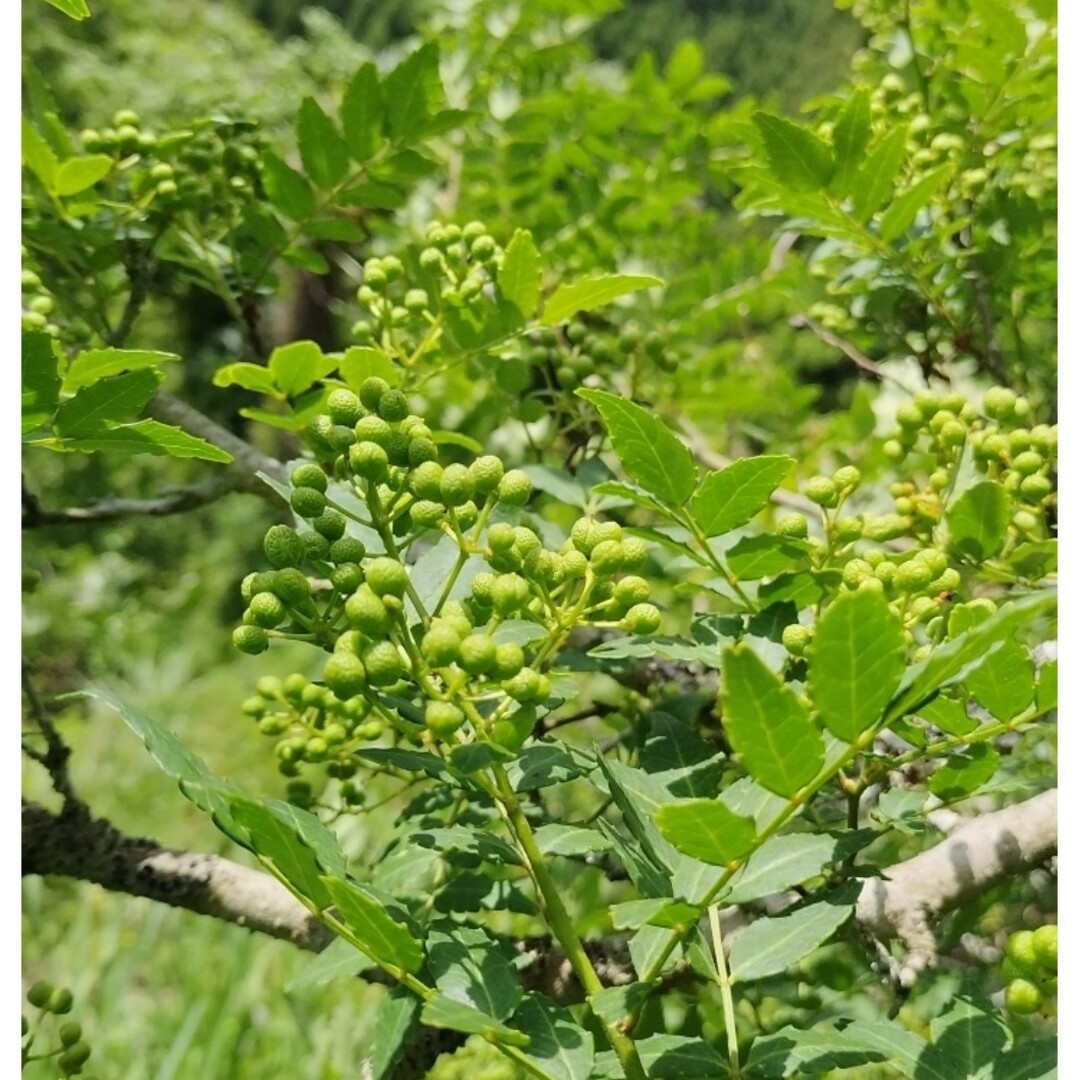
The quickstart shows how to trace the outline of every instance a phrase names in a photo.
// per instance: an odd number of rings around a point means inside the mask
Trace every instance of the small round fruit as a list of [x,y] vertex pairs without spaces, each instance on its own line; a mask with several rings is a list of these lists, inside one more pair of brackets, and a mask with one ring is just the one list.
[[1034,945],[1034,932],[1025,930],[1011,934],[1006,944],[1006,956],[1022,971],[1033,974],[1038,971],[1040,964]]
[[650,585],[645,579],[638,576],[631,575],[622,578],[616,583],[613,597],[619,605],[628,608],[640,603],[647,601],[650,594]]
[[464,670],[473,675],[482,675],[491,670],[495,662],[496,645],[493,639],[486,634],[474,633],[466,637],[460,644],[459,649],[458,662]]
[[318,518],[326,508],[326,499],[323,493],[313,488],[305,487],[293,488],[290,498],[290,504],[292,508],[299,516],[309,519]]
[[993,387],[986,392],[983,401],[983,410],[991,419],[1006,420],[1012,416],[1015,408],[1017,397],[1013,390],[1003,387]]
[[805,516],[797,513],[782,516],[776,523],[776,530],[779,535],[794,539],[805,539],[808,535],[808,522]]
[[363,664],[366,670],[369,682],[374,686],[381,687],[390,686],[403,677],[405,670],[398,647],[390,641],[380,641],[369,647],[363,654]]
[[1058,928],[1056,924],[1047,924],[1036,929],[1033,933],[1033,949],[1035,956],[1043,967],[1053,971],[1057,971],[1058,955]]
[[269,583],[269,590],[281,599],[287,606],[294,607],[302,605],[310,599],[311,586],[305,574],[296,567],[287,567],[271,573]]
[[62,987],[54,989],[49,998],[46,1006],[47,1010],[55,1014],[61,1015],[70,1012],[73,1004],[73,997],[72,993],[69,989]]
[[861,473],[856,467],[848,465],[837,469],[832,478],[835,485],[842,490],[851,490],[857,487],[861,481]]
[[491,671],[493,677],[503,680],[512,678],[524,668],[524,652],[519,644],[512,642],[504,642],[496,645]]
[[1020,978],[1010,982],[1005,991],[1005,1005],[1010,1012],[1019,1015],[1029,1015],[1035,1013],[1042,1004],[1042,994],[1038,987],[1029,980]]
[[357,395],[347,388],[336,388],[328,396],[326,402],[326,409],[335,425],[343,425],[352,427],[364,416],[364,410]]
[[795,656],[803,656],[812,640],[812,628],[794,623],[785,627],[782,633],[782,643],[787,650]]
[[304,558],[304,546],[298,534],[290,527],[282,524],[270,527],[264,538],[263,549],[268,560],[274,568],[297,567]]
[[334,653],[326,663],[324,670],[324,679],[327,685],[339,700],[345,701],[362,692],[367,685],[368,679],[364,663],[350,652],[341,651]]
[[472,499],[475,492],[474,482],[468,468],[461,464],[456,463],[447,466],[442,472],[439,489],[439,497],[443,503],[451,507],[459,506]]
[[837,506],[839,499],[839,493],[832,479],[824,476],[815,476],[808,480],[804,488],[804,495],[819,506],[830,508]]
[[408,576],[404,566],[397,560],[388,556],[381,556],[372,560],[367,569],[367,583],[376,595],[380,596],[391,595],[399,598],[403,597],[408,583]]
[[54,988],[51,983],[44,981],[38,981],[31,986],[27,994],[27,999],[29,1003],[37,1008],[44,1009],[53,993]]
[[389,457],[387,451],[381,446],[371,441],[360,441],[349,448],[348,463],[353,474],[375,484],[385,482],[389,472]]
[[306,463],[296,467],[292,472],[290,478],[293,487],[309,487],[325,493],[328,483],[328,478],[321,467],[313,463]]
[[441,501],[441,482],[444,469],[435,460],[423,462],[413,469],[410,478],[409,485],[412,491],[418,498],[433,501]]
[[655,633],[661,625],[661,616],[659,610],[651,603],[639,603],[630,608],[622,619],[622,624],[630,633],[644,635]]
[[381,394],[377,406],[377,412],[382,419],[391,423],[403,420],[410,412],[407,397],[400,389],[388,389]]
[[253,625],[265,628],[273,628],[279,625],[287,616],[287,610],[281,599],[272,592],[261,592],[252,597],[248,610],[251,612]]
[[332,543],[342,538],[346,528],[346,519],[340,512],[332,508],[328,508],[312,521],[312,526],[317,533]]
[[532,483],[528,475],[521,470],[513,469],[504,474],[497,487],[498,501],[510,506],[524,506],[532,493]]
[[461,708],[451,702],[439,701],[429,701],[425,708],[425,723],[432,733],[442,738],[446,738],[452,735],[461,727],[465,720],[465,715]]
[[360,563],[366,555],[366,548],[362,541],[353,537],[343,536],[331,544],[329,555],[331,561],[338,564],[349,563]]
[[264,652],[269,646],[269,638],[264,628],[253,625],[243,625],[238,627],[233,631],[232,640],[235,647],[247,654],[254,655]]
[[424,636],[421,642],[421,653],[428,664],[434,667],[444,667],[456,661],[458,657],[461,638],[452,627],[445,624],[433,624]]
[[369,585],[364,585],[345,601],[345,613],[350,625],[359,630],[372,639],[383,638],[389,630],[392,623],[392,617],[382,600]]
[[484,496],[497,488],[504,475],[504,468],[501,460],[493,455],[484,455],[474,460],[468,468],[476,493]]

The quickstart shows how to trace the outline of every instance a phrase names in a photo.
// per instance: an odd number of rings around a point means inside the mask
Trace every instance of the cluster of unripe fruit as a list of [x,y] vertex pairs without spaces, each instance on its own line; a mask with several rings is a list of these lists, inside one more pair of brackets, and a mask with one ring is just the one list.
[[678,365],[678,354],[667,346],[665,336],[655,329],[646,333],[632,320],[618,328],[574,319],[561,331],[546,327],[534,329],[501,357],[494,370],[497,385],[519,401],[517,415],[523,422],[534,422],[550,414],[552,399],[575,390],[593,375],[615,371],[628,372],[632,384],[634,371],[648,364],[668,373]]
[[366,345],[376,341],[405,357],[414,357],[422,347],[436,313],[443,305],[457,308],[473,306],[490,293],[504,252],[481,222],[474,221],[464,225],[432,223],[427,232],[427,243],[411,261],[409,270],[398,256],[391,254],[366,260],[356,298],[370,316],[352,325],[352,336],[359,345]]
[[101,129],[85,129],[79,137],[86,152],[111,154],[124,164],[121,174],[130,200],[150,213],[160,209],[168,211],[182,207],[214,207],[226,200],[234,201],[238,195],[253,195],[258,183],[257,166],[261,155],[262,141],[251,122],[203,121],[195,129],[158,134],[140,128],[138,115],[129,109],[115,113],[112,126]]
[[53,337],[59,337],[62,329],[49,318],[56,309],[56,301],[49,289],[44,285],[38,272],[25,264],[29,257],[29,252],[24,245],[22,252],[24,267],[21,273],[22,307],[21,326],[23,330],[35,330],[42,331]]
[[945,495],[960,455],[969,444],[976,464],[988,479],[998,481],[1015,501],[1010,529],[1021,539],[1033,539],[1045,536],[1045,514],[1056,496],[1051,476],[1057,451],[1057,425],[1031,424],[1031,406],[1028,400],[1006,387],[993,387],[985,393],[981,410],[958,393],[940,394],[922,390],[897,410],[898,431],[883,445],[887,457],[899,464],[914,452],[926,456],[931,468],[922,490],[910,479],[893,485],[896,512],[918,533],[929,535],[944,513]]
[[[542,703],[551,693],[544,669],[568,631],[580,624],[615,626],[644,635],[658,630],[661,613],[648,601],[649,583],[637,573],[648,558],[644,541],[624,534],[619,524],[586,517],[575,522],[565,543],[553,551],[521,517],[533,489],[528,476],[489,454],[443,466],[427,425],[410,411],[404,394],[372,376],[355,392],[336,388],[309,428],[310,442],[325,464],[299,464],[291,474],[291,507],[307,528],[273,525],[265,535],[264,552],[273,569],[247,575],[240,588],[247,607],[232,640],[243,652],[261,653],[275,636],[307,641],[328,653],[319,683],[295,673],[284,680],[263,679],[243,708],[276,743],[281,772],[295,780],[301,764],[326,764],[329,775],[348,782],[355,772],[354,749],[390,727],[408,740],[450,739],[469,720],[475,736],[489,737],[499,721],[516,708]],[[414,543],[429,544],[433,534],[458,546],[459,558],[435,601],[421,598],[413,587],[407,562]],[[349,532],[349,504],[334,505],[336,490],[366,506],[365,528],[378,534],[383,550],[377,554]],[[451,595],[461,569],[477,556],[487,563]],[[289,792],[303,801],[306,785],[297,781]]]
[[60,1022],[56,1032],[57,1044],[47,1050],[34,1047],[47,1016],[59,1017],[69,1014],[73,1006],[73,996],[70,990],[40,980],[32,985],[26,995],[27,1002],[40,1012],[35,1023],[31,1024],[25,1015],[22,1019],[23,1055],[24,1066],[28,1060],[53,1059],[61,1076],[83,1076],[83,1067],[91,1055],[91,1046],[84,1040],[82,1026],[74,1021]]
[[[831,476],[814,476],[803,485],[803,495],[821,507],[825,537],[809,537],[809,522],[803,514],[788,514],[776,523],[778,534],[810,544],[810,558],[816,569],[836,572],[843,589],[882,593],[903,622],[907,642],[915,643],[914,628],[923,623],[928,640],[940,641],[948,629],[941,611],[962,582],[960,571],[950,565],[946,552],[932,545],[896,551],[863,543],[883,545],[907,534],[912,522],[898,514],[839,516],[844,503],[862,481],[857,468],[843,465]],[[782,642],[794,656],[806,656],[812,646],[813,627],[794,623],[783,629]],[[993,610],[993,600],[984,601]]]
[[1006,945],[1006,957],[1002,966],[1002,976],[1008,980],[1005,990],[1005,1005],[1010,1012],[1020,1015],[1028,1015],[1052,1010],[1057,988],[1057,964],[1058,936],[1056,924],[1046,924],[1033,931],[1023,930],[1010,935]]

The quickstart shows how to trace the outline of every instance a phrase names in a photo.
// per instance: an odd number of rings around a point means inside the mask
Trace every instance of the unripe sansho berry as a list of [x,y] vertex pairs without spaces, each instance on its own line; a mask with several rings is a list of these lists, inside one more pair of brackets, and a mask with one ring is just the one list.
[[643,635],[655,633],[661,625],[661,616],[659,610],[651,603],[639,603],[630,608],[622,619],[622,624],[630,633]]
[[335,542],[343,537],[346,527],[346,520],[340,512],[332,508],[327,508],[316,518],[312,522],[312,527],[328,541]]
[[532,493],[532,482],[526,473],[518,469],[513,469],[504,474],[497,487],[498,501],[511,506],[523,506],[528,500]]
[[425,707],[425,724],[436,735],[442,737],[448,737],[458,730],[463,724],[465,720],[464,712],[456,705],[450,702],[442,701],[429,701]]
[[336,425],[354,426],[363,417],[363,410],[358,396],[350,390],[343,388],[332,390],[327,399],[326,404],[327,412]]
[[829,478],[824,476],[816,476],[809,479],[804,487],[804,494],[812,501],[820,506],[827,508],[835,507],[840,499],[835,483]]
[[292,508],[299,516],[309,519],[318,518],[326,508],[326,499],[324,494],[315,488],[305,487],[293,488],[290,498],[290,504]]
[[292,472],[290,478],[293,487],[309,487],[324,493],[327,489],[328,479],[322,468],[314,463],[306,463],[296,467]]
[[264,628],[253,625],[242,625],[233,630],[232,639],[234,646],[243,652],[253,655],[261,653],[269,647],[269,639]]
[[356,656],[347,652],[335,652],[326,663],[324,670],[324,679],[327,685],[340,700],[347,700],[362,692],[367,684],[368,678],[364,663]]
[[391,595],[399,598],[403,597],[408,583],[408,577],[404,566],[397,560],[388,556],[379,556],[371,561],[366,571],[367,583],[376,595],[381,596]]

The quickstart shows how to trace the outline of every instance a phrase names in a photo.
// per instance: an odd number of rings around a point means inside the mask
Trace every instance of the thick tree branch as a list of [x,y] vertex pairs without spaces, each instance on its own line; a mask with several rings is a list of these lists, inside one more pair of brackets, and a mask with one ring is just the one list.
[[86,506],[51,510],[42,508],[34,496],[28,498],[24,488],[22,528],[33,528],[62,525],[102,523],[135,516],[166,516],[198,508],[236,490],[238,473],[230,471],[204,482],[167,491],[157,497],[148,499],[107,498]]
[[22,874],[55,874],[92,882],[114,891],[140,896],[232,922],[317,952],[332,940],[332,933],[319,923],[284,887],[268,875],[218,856],[169,850],[149,839],[126,836],[106,821],[81,813],[54,813],[34,803],[24,802],[22,828]]
[[934,921],[1002,880],[1032,869],[1047,861],[1057,850],[1057,789],[994,812],[979,816],[954,829],[942,843],[888,870],[884,879],[870,879],[863,888],[856,910],[858,922],[880,939],[898,938],[908,951],[898,974],[902,985],[911,985],[920,972],[936,961]]
[[259,471],[283,482],[286,478],[285,465],[266,455],[243,439],[222,427],[196,409],[167,392],[158,391],[146,410],[158,420],[179,426],[190,433],[198,436],[231,454],[235,460],[229,469],[236,474],[236,489],[274,497],[256,475]]

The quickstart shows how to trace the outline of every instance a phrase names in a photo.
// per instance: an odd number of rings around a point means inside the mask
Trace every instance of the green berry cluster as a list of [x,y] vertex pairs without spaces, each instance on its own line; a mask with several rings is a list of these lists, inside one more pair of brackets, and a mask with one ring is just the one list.
[[679,363],[678,354],[667,346],[665,334],[657,329],[645,334],[635,322],[629,321],[619,329],[596,320],[594,325],[575,319],[560,330],[544,327],[533,330],[501,356],[494,371],[496,384],[517,401],[517,416],[523,422],[536,422],[550,413],[553,401],[583,385],[593,375],[605,376],[617,371],[627,371],[632,384],[635,372],[649,364],[665,372],[673,371]]
[[474,221],[464,225],[433,223],[427,231],[425,247],[408,254],[408,266],[395,254],[369,258],[364,264],[357,299],[368,315],[352,325],[352,336],[359,345],[376,343],[402,357],[418,356],[425,348],[431,326],[439,312],[447,308],[468,309],[484,301],[491,293],[504,252],[482,222]]
[[897,410],[897,431],[884,445],[885,455],[898,464],[906,462],[910,473],[925,469],[925,478],[917,483],[913,478],[896,482],[891,489],[897,515],[910,521],[916,531],[928,536],[944,514],[950,484],[962,453],[969,445],[975,463],[987,479],[998,481],[1014,500],[1010,531],[1017,540],[1041,539],[1047,535],[1047,514],[1052,513],[1056,497],[1053,475],[1057,446],[1057,426],[1033,423],[1030,401],[1006,387],[993,387],[984,394],[981,410],[958,393],[919,392]]
[[[91,1054],[91,1046],[84,1040],[82,1025],[74,1021],[59,1021],[59,1017],[65,1016],[71,1012],[74,1001],[71,991],[63,987],[54,987],[50,982],[40,981],[30,986],[25,999],[38,1012],[32,1021],[24,1015],[22,1019],[22,1060],[24,1066],[32,1060],[53,1059],[61,1077],[84,1076],[83,1069]],[[40,1038],[55,1025],[54,1040],[48,1049],[40,1048]]]
[[23,267],[21,275],[22,303],[22,329],[43,331],[53,337],[59,337],[61,333],[60,326],[51,321],[50,317],[56,309],[56,301],[51,291],[45,286],[37,269],[30,265],[30,253],[24,245],[22,249]]
[[1024,930],[1013,933],[1007,941],[1002,969],[1003,977],[1008,980],[1005,990],[1005,1006],[1011,1012],[1018,1015],[1029,1015],[1039,1012],[1049,1015],[1053,1012],[1057,989],[1058,943],[1057,924],[1046,924],[1033,931]]
[[[362,801],[353,784],[361,744],[386,734],[420,743],[497,738],[513,711],[542,705],[552,694],[546,669],[572,628],[584,624],[618,627],[635,634],[654,634],[662,621],[641,572],[647,558],[646,544],[614,522],[584,517],[574,523],[565,542],[550,547],[528,523],[525,508],[533,492],[529,476],[489,454],[443,464],[429,428],[410,408],[406,395],[373,376],[354,391],[334,389],[307,432],[323,463],[301,463],[292,470],[289,502],[299,524],[271,526],[262,545],[271,568],[246,575],[240,587],[246,608],[232,639],[240,650],[258,654],[276,638],[309,642],[327,654],[317,683],[299,674],[262,680],[242,708],[275,743],[280,771],[290,779],[289,797],[303,805],[313,800],[311,788],[299,775],[302,765],[318,765],[342,784],[346,804]],[[457,550],[456,566],[423,597],[414,588],[410,566],[414,553],[429,550],[433,541]]]
[[184,130],[159,134],[141,128],[137,114],[130,110],[117,111],[110,127],[83,130],[80,137],[85,152],[111,154],[122,163],[123,195],[151,215],[176,211],[235,204],[238,198],[253,197],[259,189],[258,165],[265,144],[255,125],[248,121],[231,121],[218,118],[199,121]]

